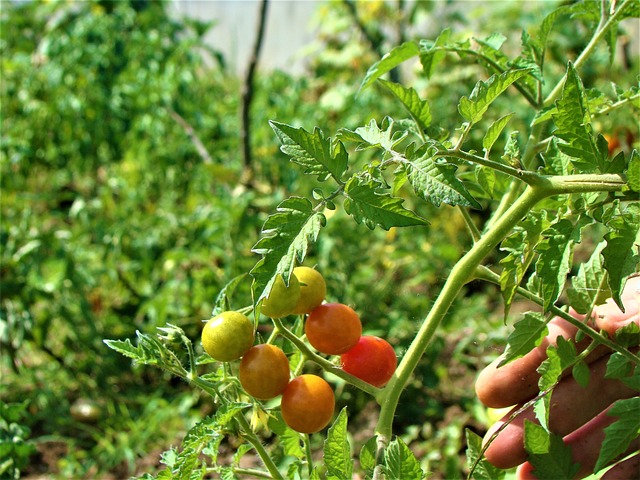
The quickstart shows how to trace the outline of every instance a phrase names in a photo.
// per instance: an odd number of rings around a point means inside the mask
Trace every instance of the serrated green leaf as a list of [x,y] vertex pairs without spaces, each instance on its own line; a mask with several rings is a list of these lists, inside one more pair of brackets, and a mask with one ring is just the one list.
[[385,452],[385,470],[389,478],[398,479],[405,479],[420,480],[425,478],[425,474],[421,468],[419,462],[413,453],[405,443],[398,437],[390,443]]
[[285,455],[291,456],[295,458],[301,459],[305,459],[305,453],[301,435],[295,431],[291,429],[287,428],[281,433],[279,433],[279,437],[282,444]]
[[383,56],[380,60],[370,67],[358,91],[358,95],[362,91],[367,88],[380,77],[407,60],[418,55],[420,53],[420,49],[417,43],[413,42],[406,42],[394,48],[389,52]]
[[501,117],[493,122],[489,127],[486,132],[482,142],[484,151],[489,153],[493,145],[500,135],[512,116],[514,116],[512,112]]
[[563,218],[553,224],[542,233],[543,239],[536,247],[539,257],[536,263],[536,273],[541,281],[541,294],[545,311],[555,303],[563,289],[572,264],[572,257],[574,245],[581,242],[581,230],[588,224],[592,222],[592,218],[585,216],[580,216],[574,225],[569,219]]
[[505,321],[518,288],[535,256],[535,248],[540,240],[542,231],[547,228],[549,222],[545,211],[531,212],[520,224],[515,227],[511,235],[503,240],[500,249],[509,253],[499,262],[503,269],[500,274],[500,285],[504,303],[504,315]]
[[407,135],[407,131],[393,133],[393,121],[390,117],[386,117],[379,127],[373,118],[367,126],[357,128],[353,133],[358,136],[360,140],[365,143],[358,146],[359,151],[368,148],[381,148],[388,152],[392,152],[397,144],[399,144]]
[[376,463],[377,441],[377,437],[375,436],[368,439],[362,447],[360,453],[359,458],[360,462],[360,466],[367,474],[371,474],[375,467]]
[[444,28],[434,42],[421,42],[419,56],[426,78],[431,78],[438,65],[446,56],[446,50],[444,47],[448,44],[451,33],[450,28]]
[[524,355],[540,344],[548,332],[545,320],[540,314],[532,312],[526,312],[523,319],[514,324],[514,329],[507,338],[507,345],[504,353],[504,357],[499,366],[505,365],[511,361]]
[[339,142],[332,143],[331,139],[324,136],[323,132],[317,127],[310,133],[303,129],[273,121],[269,121],[270,125],[282,143],[281,151],[291,157],[291,161],[304,167],[304,173],[317,176],[320,180],[324,180],[330,175],[337,179],[341,177],[347,169],[348,155],[343,145]]
[[580,264],[577,274],[571,280],[571,287],[567,289],[567,296],[569,300],[569,304],[580,314],[586,314],[592,306],[596,304],[596,299],[605,297],[609,290],[601,291],[601,283],[604,273],[601,254],[605,244],[602,242],[596,246],[589,260]]
[[459,112],[465,120],[473,124],[481,120],[490,105],[494,101],[511,85],[524,76],[530,73],[530,69],[519,69],[507,71],[501,74],[494,74],[485,82],[482,81],[478,82],[469,96],[461,98],[458,107]]
[[270,289],[278,274],[282,275],[287,281],[297,261],[302,262],[306,256],[309,244],[316,241],[320,231],[326,222],[324,215],[314,211],[310,201],[300,197],[290,197],[279,204],[276,213],[269,216],[263,226],[261,233],[262,237],[254,246],[252,251],[263,256],[256,264],[250,272],[254,279],[252,287],[255,302],[268,295]]
[[430,124],[432,119],[429,105],[426,100],[422,100],[416,91],[412,87],[407,88],[402,85],[388,81],[380,80],[381,84],[391,91],[402,103],[416,123],[420,131],[425,131]]
[[589,382],[590,378],[590,371],[588,365],[583,361],[578,361],[572,369],[572,376],[574,379],[582,388],[586,388]]
[[611,289],[612,297],[620,309],[625,311],[620,297],[624,282],[629,275],[635,271],[640,259],[638,251],[640,243],[640,203],[629,203],[619,215],[614,215],[606,224],[608,231],[604,237],[607,243],[606,247],[601,251],[604,259],[604,267],[608,274],[609,285]]
[[328,430],[327,437],[324,443],[324,460],[327,471],[327,478],[339,480],[351,478],[353,471],[353,462],[351,459],[351,447],[348,438],[347,427],[348,419],[345,406],[340,412],[333,424]]
[[633,369],[633,365],[632,362],[619,352],[615,352],[608,359],[606,369],[605,378],[612,379],[621,379],[625,377],[630,374]]
[[407,173],[407,177],[417,195],[439,207],[442,202],[451,205],[469,206],[480,210],[481,206],[473,197],[462,182],[455,176],[456,166],[435,160],[433,156],[435,152],[434,148],[423,147],[413,154],[407,153],[404,163]]
[[573,164],[580,173],[587,173],[606,170],[605,165],[608,155],[608,149],[605,142],[597,142],[591,127],[591,120],[585,97],[585,92],[580,78],[573,65],[569,62],[565,83],[563,87],[561,99],[556,101],[556,111],[552,116],[557,127],[554,135],[563,141],[558,143],[559,150],[570,157]]
[[422,225],[428,224],[428,222],[411,211],[402,207],[403,199],[378,192],[376,185],[356,176],[348,181],[344,191],[345,200],[344,205],[346,212],[352,216],[357,223],[364,223],[368,228],[374,229],[377,225],[387,230],[393,227],[400,227]]
[[605,428],[605,439],[602,445],[598,459],[594,468],[594,472],[598,472],[614,459],[626,451],[632,441],[640,435],[640,396],[627,399],[619,400],[607,411],[607,415],[619,418],[615,422]]
[[[476,480],[502,480],[505,476],[505,470],[499,469],[491,464],[484,458],[477,460],[482,450],[482,438],[467,427],[465,430],[467,445],[466,455],[467,459],[467,466],[470,470],[470,477]],[[471,470],[475,464],[475,467],[472,472]]]
[[579,469],[579,464],[573,463],[570,447],[564,444],[562,437],[548,432],[542,427],[529,421],[525,421],[524,436],[525,448],[529,454],[528,461],[534,466],[536,478],[540,480],[556,480],[562,478],[573,478]]

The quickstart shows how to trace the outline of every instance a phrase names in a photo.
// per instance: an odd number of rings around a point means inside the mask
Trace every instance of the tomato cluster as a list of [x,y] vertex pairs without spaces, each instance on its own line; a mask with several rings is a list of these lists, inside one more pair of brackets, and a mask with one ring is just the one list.
[[[331,386],[320,376],[311,374],[301,374],[292,379],[289,361],[282,349],[270,343],[254,345],[254,324],[241,312],[228,311],[221,313],[207,322],[202,333],[202,343],[206,352],[214,359],[227,362],[240,359],[238,376],[243,389],[250,395],[259,400],[267,400],[281,396],[280,408],[283,420],[291,428],[302,433],[315,433],[328,425],[334,413],[335,399]],[[304,331],[308,343],[319,352],[328,355],[340,355],[340,362],[344,371],[376,387],[382,387],[390,380],[397,366],[397,358],[391,345],[381,338],[363,334],[362,324],[359,315],[350,307],[340,303],[325,303],[327,288],[323,276],[315,269],[303,266],[295,267],[287,285],[281,276],[277,277],[268,296],[263,299],[260,307],[263,314],[272,318],[282,318],[292,314],[305,315]]]

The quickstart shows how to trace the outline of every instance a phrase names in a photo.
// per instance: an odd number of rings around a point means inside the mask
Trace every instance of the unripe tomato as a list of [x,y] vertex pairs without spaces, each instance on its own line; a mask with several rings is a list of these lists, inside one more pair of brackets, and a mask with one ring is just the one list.
[[376,387],[383,387],[391,378],[397,366],[397,358],[394,349],[388,342],[381,338],[374,336],[362,336],[354,347],[341,356],[341,362],[343,370]]
[[202,344],[206,353],[216,360],[221,361],[230,361],[238,359],[250,349],[254,341],[254,328],[253,324],[249,318],[241,313],[233,311],[226,311],[210,319],[205,325],[202,332]]
[[305,333],[310,344],[320,352],[332,355],[339,355],[346,352],[356,345],[362,333],[362,326],[359,316],[353,309],[346,305],[338,303],[325,303],[312,310],[305,323]]
[[252,347],[242,358],[239,370],[239,379],[245,391],[249,394],[258,399],[264,400],[273,398],[281,394],[289,383],[290,377],[290,369],[288,359],[282,350],[276,346],[269,344],[261,344]]
[[326,283],[322,275],[316,270],[312,268],[304,266],[294,268],[293,273],[299,281],[300,285],[300,297],[292,313],[297,314],[307,314],[322,303],[326,295]]
[[291,314],[298,301],[300,294],[300,289],[299,282],[296,276],[292,274],[289,280],[289,286],[286,286],[282,276],[278,275],[274,283],[268,296],[262,301],[261,312],[265,315],[272,318],[281,318]]
[[310,374],[305,374],[292,379],[283,392],[281,402],[281,413],[286,424],[291,428],[301,433],[315,433],[326,427],[332,419],[335,406],[335,399],[333,391],[329,384],[319,376]]

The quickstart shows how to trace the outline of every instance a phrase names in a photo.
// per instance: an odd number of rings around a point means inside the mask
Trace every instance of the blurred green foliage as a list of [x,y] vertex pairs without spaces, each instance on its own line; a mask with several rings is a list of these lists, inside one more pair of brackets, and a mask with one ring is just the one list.
[[[240,80],[226,69],[223,57],[203,40],[211,24],[171,17],[161,1],[5,2],[0,13],[2,86],[0,273],[0,345],[2,353],[0,400],[8,403],[28,399],[18,431],[40,449],[32,465],[45,465],[60,478],[101,476],[109,472],[122,477],[155,469],[160,453],[211,408],[197,394],[158,372],[137,368],[102,343],[103,338],[131,338],[137,330],[151,332],[169,322],[181,326],[195,341],[220,289],[232,278],[249,271],[258,258],[250,253],[266,215],[291,192],[311,190],[316,184],[287,163],[267,122],[272,119],[311,128],[317,124],[330,131],[364,125],[369,119],[404,115],[388,94],[374,87],[356,97],[357,88],[371,63],[400,40],[433,36],[446,21],[463,36],[469,24],[486,25],[486,10],[473,9],[464,17],[447,2],[416,2],[402,11],[396,9],[405,2],[357,2],[355,13],[342,2],[330,2],[318,11],[318,42],[309,48],[309,74],[298,79],[282,72],[263,73],[256,80],[252,118],[254,163],[250,183],[240,155],[239,122]],[[329,299],[353,305],[361,315],[366,333],[383,334],[402,354],[452,264],[471,243],[453,208],[436,216],[432,206],[418,205],[431,225],[420,231],[370,231],[337,210],[310,256],[327,279]],[[470,286],[468,295],[456,305],[408,391],[399,424],[408,443],[412,441],[432,470],[440,467],[443,479],[460,475],[463,423],[483,429],[469,382],[504,337],[495,293]],[[476,71],[428,85],[433,111],[456,108],[451,100],[469,92],[477,77]],[[503,2],[491,17],[493,29],[513,31],[530,17],[543,18],[528,2]],[[353,410],[354,426],[366,421],[365,397],[346,389],[338,398]],[[86,401],[99,410],[96,419],[71,414],[78,401]],[[237,308],[251,303],[249,278],[237,289]],[[24,457],[32,451],[21,449],[13,468],[25,468]],[[61,453],[52,460],[42,454],[56,443]]]

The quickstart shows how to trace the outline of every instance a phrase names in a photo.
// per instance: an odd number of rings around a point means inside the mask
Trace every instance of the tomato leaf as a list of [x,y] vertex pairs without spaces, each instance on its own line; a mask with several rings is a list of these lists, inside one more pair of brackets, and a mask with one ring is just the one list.
[[547,335],[548,331],[544,318],[538,313],[532,312],[526,312],[523,319],[514,324],[514,329],[509,335],[507,339],[507,345],[504,353],[504,357],[499,366],[503,366],[515,359],[523,356],[541,343],[543,338]]
[[567,217],[561,219],[542,232],[543,240],[537,245],[536,250],[539,254],[539,258],[536,264],[536,273],[541,282],[541,296],[544,302],[543,306],[546,311],[558,298],[564,287],[567,275],[570,271],[574,244],[581,242],[581,232],[584,226],[592,222],[591,218],[587,216],[580,216],[574,225]]
[[333,424],[328,430],[327,437],[324,443],[324,460],[327,471],[327,478],[338,480],[352,477],[353,471],[353,462],[351,459],[351,447],[348,440],[347,427],[348,419],[345,406],[340,412]]
[[330,176],[339,179],[343,175],[347,168],[348,155],[341,142],[334,142],[329,138],[325,137],[323,132],[317,126],[311,134],[303,129],[280,123],[271,120],[269,123],[281,142],[281,151],[291,157],[291,161],[305,168],[304,173],[317,176],[320,182]]
[[491,464],[484,458],[479,459],[482,448],[482,438],[477,434],[468,428],[466,428],[465,431],[467,446],[466,454],[467,458],[467,466],[471,471],[469,477],[478,480],[502,480],[505,476],[506,470],[499,469]]
[[605,439],[602,445],[598,459],[594,468],[594,472],[598,472],[614,459],[627,450],[628,447],[633,440],[638,437],[640,430],[640,396],[627,399],[619,400],[607,411],[607,415],[619,418],[615,422],[605,428]]
[[278,274],[282,275],[287,283],[296,261],[302,262],[306,256],[309,244],[316,241],[319,233],[326,220],[323,214],[314,211],[310,201],[300,197],[290,197],[279,204],[276,213],[269,216],[262,227],[262,238],[253,246],[252,251],[263,256],[256,264],[250,272],[254,279],[252,287],[255,303],[267,296]]
[[511,85],[524,76],[530,73],[529,69],[508,70],[501,74],[494,74],[486,81],[482,81],[478,82],[469,96],[461,98],[458,107],[459,112],[465,120],[473,124],[481,120],[490,105],[494,101]]
[[631,153],[628,167],[626,171],[627,182],[630,189],[635,192],[640,192],[640,156],[635,148]]
[[490,125],[485,134],[482,141],[484,151],[488,154],[496,140],[498,139],[504,128],[507,124],[514,113],[510,113],[503,116],[496,120]]
[[403,164],[407,172],[408,179],[416,194],[438,206],[443,202],[453,206],[460,205],[478,209],[482,207],[469,192],[462,181],[455,176],[457,167],[451,164],[435,160],[436,148],[431,145],[425,145],[414,152],[412,148],[407,148],[405,160]]
[[360,453],[359,457],[360,463],[361,468],[371,476],[376,464],[377,437],[376,436],[369,438],[362,447]]
[[347,184],[344,191],[345,200],[344,205],[346,212],[352,216],[357,223],[364,223],[368,228],[373,229],[378,225],[386,230],[395,227],[425,225],[429,223],[413,212],[404,208],[402,204],[404,200],[385,193],[379,193],[376,184],[369,182],[358,176],[354,176]]
[[218,294],[214,303],[214,307],[211,314],[212,317],[217,315],[225,311],[231,310],[230,297],[233,293],[238,285],[246,276],[246,274],[240,274],[231,280],[222,288]]
[[400,479],[412,479],[419,480],[425,478],[425,474],[420,466],[419,462],[413,453],[405,443],[397,436],[389,445],[385,451],[385,470],[389,478]]
[[359,141],[363,142],[357,146],[357,150],[364,150],[370,148],[380,148],[392,155],[394,148],[406,137],[407,132],[394,134],[393,129],[394,121],[389,117],[385,117],[379,127],[376,120],[372,119],[367,126],[357,128],[354,132],[344,129],[339,133],[351,141]]
[[394,94],[394,96],[400,100],[411,116],[416,123],[420,131],[425,131],[430,124],[432,119],[429,105],[426,100],[422,100],[416,91],[410,87],[405,87],[399,84],[388,81],[380,80],[381,84],[383,85]]
[[528,460],[535,468],[534,472],[537,478],[541,480],[556,480],[560,478],[572,478],[577,472],[579,468],[578,464],[573,463],[570,447],[564,444],[561,436],[550,433],[541,426],[527,420],[525,420],[524,437],[525,448],[529,454]]
[[358,95],[362,91],[367,88],[380,77],[407,60],[418,55],[420,53],[420,49],[417,43],[413,42],[406,42],[394,48],[386,54],[377,62],[370,67],[367,72],[358,91]]
[[567,289],[567,296],[569,300],[569,305],[580,314],[586,314],[591,306],[597,303],[596,299],[601,299],[607,297],[610,292],[608,288],[601,292],[601,283],[604,273],[601,253],[605,245],[602,241],[594,250],[589,260],[580,264],[577,274],[571,280],[571,287]]
[[640,203],[629,203],[619,215],[613,215],[605,225],[609,230],[605,237],[607,244],[602,253],[604,260],[604,267],[608,273],[609,285],[611,289],[612,297],[621,310],[625,311],[620,296],[627,276],[636,271],[636,267],[640,261],[639,249],[640,239]]
[[426,77],[430,78],[436,70],[436,68],[441,61],[445,58],[447,50],[446,49],[452,31],[448,28],[444,28],[435,41],[424,41],[420,43],[420,61],[423,67],[423,71]]

